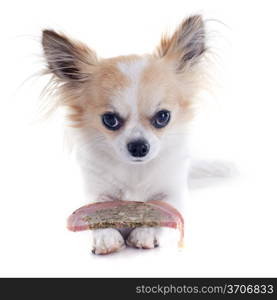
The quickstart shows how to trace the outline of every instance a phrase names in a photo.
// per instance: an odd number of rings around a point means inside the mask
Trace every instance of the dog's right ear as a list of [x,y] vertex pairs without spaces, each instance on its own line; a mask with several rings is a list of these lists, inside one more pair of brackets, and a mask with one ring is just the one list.
[[85,45],[71,40],[65,36],[59,34],[52,30],[43,30],[42,37],[42,44],[45,57],[47,62],[48,70],[58,77],[64,81],[78,82],[82,82],[87,80],[90,76],[89,67],[95,65],[97,62],[96,54]]

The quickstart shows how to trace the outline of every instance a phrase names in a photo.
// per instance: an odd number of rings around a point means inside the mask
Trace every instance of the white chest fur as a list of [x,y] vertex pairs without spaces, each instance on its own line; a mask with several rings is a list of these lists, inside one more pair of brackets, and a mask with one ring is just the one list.
[[146,201],[157,197],[162,198],[170,196],[175,197],[186,184],[188,159],[177,155],[175,155],[162,160],[161,156],[158,160],[153,160],[146,164],[127,164],[105,157],[93,157],[89,160],[85,160],[83,157],[79,156],[78,160],[80,164],[84,178],[87,199],[89,202],[94,201],[116,199],[135,201]]

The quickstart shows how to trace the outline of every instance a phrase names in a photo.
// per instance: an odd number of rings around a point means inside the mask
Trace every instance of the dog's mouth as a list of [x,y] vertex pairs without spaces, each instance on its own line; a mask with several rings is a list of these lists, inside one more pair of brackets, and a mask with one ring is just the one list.
[[134,158],[136,159],[131,159],[129,162],[132,164],[144,164],[148,162],[150,160],[146,158],[145,159],[139,158]]

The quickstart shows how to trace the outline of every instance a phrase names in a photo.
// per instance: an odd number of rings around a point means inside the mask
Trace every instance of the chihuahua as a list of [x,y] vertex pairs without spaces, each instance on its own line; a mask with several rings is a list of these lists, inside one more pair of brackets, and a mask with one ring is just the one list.
[[[204,21],[201,16],[195,15],[185,19],[172,35],[163,35],[160,44],[154,53],[140,56],[132,55],[101,59],[96,55],[95,51],[80,43],[52,30],[44,30],[42,37],[43,52],[47,63],[46,73],[52,74],[51,79],[50,91],[56,93],[57,97],[52,107],[65,106],[68,112],[67,117],[70,122],[69,130],[75,149],[77,160],[80,165],[84,179],[86,193],[89,202],[118,200],[145,201],[156,199],[167,201],[178,209],[182,211],[186,196],[188,172],[189,171],[188,126],[193,117],[197,96],[203,85],[204,71],[203,63],[207,52]],[[96,254],[105,254],[118,251],[127,245],[138,248],[149,249],[159,246],[160,236],[159,228],[141,227],[130,230],[126,236],[119,230],[111,228],[92,230],[93,236],[92,251]]]

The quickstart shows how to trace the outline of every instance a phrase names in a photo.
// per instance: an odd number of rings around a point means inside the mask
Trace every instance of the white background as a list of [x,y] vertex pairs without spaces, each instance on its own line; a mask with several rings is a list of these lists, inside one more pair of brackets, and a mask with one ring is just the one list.
[[[277,48],[276,35],[277,23],[275,1],[176,1],[151,1],[147,0],[133,1],[64,1],[10,1],[1,3],[0,22],[1,53],[0,173],[0,276],[88,276],[92,277],[121,276],[277,276],[277,227],[276,132],[277,128],[276,65]],[[105,57],[123,54],[151,52],[159,41],[160,34],[165,30],[174,28],[184,17],[193,13],[202,13],[206,19],[217,19],[227,25],[215,24],[209,35],[210,43],[215,54],[217,85],[214,95],[203,101],[203,107],[192,129],[197,155],[232,160],[240,171],[240,176],[231,180],[191,191],[186,220],[186,246],[182,252],[175,249],[136,250],[128,249],[120,253],[103,257],[90,255],[90,241],[88,233],[73,233],[66,230],[66,218],[74,210],[83,204],[81,187],[78,169],[64,148],[62,124],[59,114],[46,123],[36,123],[36,103],[45,80],[32,78],[20,87],[24,80],[41,69],[40,30],[46,27],[63,31],[95,48],[100,56]]]

